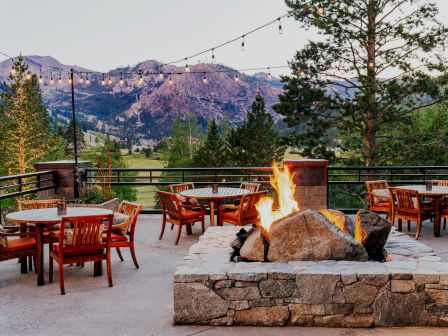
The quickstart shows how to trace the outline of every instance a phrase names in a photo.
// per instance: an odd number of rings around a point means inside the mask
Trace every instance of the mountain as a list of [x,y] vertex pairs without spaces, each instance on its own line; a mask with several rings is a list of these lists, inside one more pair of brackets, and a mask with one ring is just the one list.
[[[159,73],[162,63],[152,60],[148,60],[131,67],[119,67],[104,74],[106,85],[102,85],[103,74],[93,74],[89,76],[90,83],[86,85],[84,76],[84,83],[79,83],[79,75],[75,80],[75,100],[77,115],[81,126],[86,130],[98,130],[124,139],[130,137],[137,139],[157,139],[170,134],[171,124],[175,117],[191,112],[196,115],[201,125],[205,125],[209,119],[214,118],[219,122],[228,118],[232,124],[237,125],[243,121],[257,93],[262,94],[270,111],[276,119],[281,119],[270,107],[278,101],[278,96],[282,91],[282,86],[279,80],[264,73],[249,75],[243,74],[222,65],[200,64],[190,66],[191,73],[178,75],[185,72],[184,67],[164,66],[163,71],[174,75],[161,77],[157,75],[149,75],[144,73]],[[71,68],[79,72],[91,72],[92,70],[76,66],[64,65],[51,56],[23,56],[31,71],[39,76],[40,68],[45,79],[42,87],[45,101],[55,121],[65,123],[69,120],[71,112],[71,97],[68,74]],[[7,80],[11,66],[11,60],[0,62],[0,80]],[[143,83],[139,83],[139,75],[124,75],[125,86],[119,83],[120,73],[135,72],[143,72]],[[207,83],[203,84],[204,72],[207,73]],[[55,85],[48,85],[51,77],[55,80]],[[109,75],[113,84],[108,84]],[[57,83],[60,76],[63,84]],[[236,74],[240,80],[235,81]]]

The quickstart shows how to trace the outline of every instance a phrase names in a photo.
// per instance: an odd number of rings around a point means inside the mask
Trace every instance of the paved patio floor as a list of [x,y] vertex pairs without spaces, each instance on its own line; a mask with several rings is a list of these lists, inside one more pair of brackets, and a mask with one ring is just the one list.
[[[175,232],[168,229],[162,241],[158,240],[161,219],[161,215],[141,215],[137,229],[137,256],[141,269],[135,269],[127,250],[122,251],[126,262],[120,262],[114,251],[112,262],[114,288],[108,288],[106,276],[93,278],[93,265],[89,263],[83,268],[66,266],[65,276],[66,296],[60,296],[57,270],[55,266],[55,282],[48,285],[48,254],[45,253],[46,286],[36,287],[36,277],[34,273],[21,274],[16,260],[0,263],[0,335],[173,335],[199,335],[203,336],[224,335],[339,335],[347,336],[368,335],[448,335],[448,329],[427,328],[353,329],[339,329],[284,327],[276,328],[242,327],[176,326],[172,325],[172,276],[178,263],[186,253],[189,247],[199,238],[199,227],[195,227],[192,236],[187,236],[184,232],[178,246],[174,246]],[[432,224],[427,223],[422,230],[421,240],[434,248],[443,259],[448,262],[448,230],[443,232],[441,238],[434,238],[432,234]]]

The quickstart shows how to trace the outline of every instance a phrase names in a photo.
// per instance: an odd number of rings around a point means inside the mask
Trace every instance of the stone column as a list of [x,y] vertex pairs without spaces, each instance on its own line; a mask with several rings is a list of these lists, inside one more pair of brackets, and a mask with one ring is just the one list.
[[284,160],[284,164],[289,167],[292,174],[294,174],[293,180],[296,186],[295,196],[301,210],[305,210],[311,208],[318,210],[325,209],[327,208],[327,199],[328,187],[327,183],[328,161],[319,159],[301,159],[297,160]]
[[[56,197],[64,198],[68,200],[74,199],[74,178],[75,162],[72,160],[59,160],[61,161],[42,162],[38,162],[34,164],[36,171],[43,171],[50,170],[55,172],[56,186],[56,190],[47,190],[38,193],[38,198],[45,199]],[[81,176],[85,169],[91,167],[91,161],[78,161],[78,170]],[[80,197],[83,189],[80,182]],[[48,185],[49,182],[43,182],[42,186]]]

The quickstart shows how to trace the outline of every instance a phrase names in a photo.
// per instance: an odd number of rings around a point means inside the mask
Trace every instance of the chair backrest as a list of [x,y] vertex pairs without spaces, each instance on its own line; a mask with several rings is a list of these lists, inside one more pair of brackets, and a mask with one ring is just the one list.
[[374,197],[372,193],[373,190],[378,189],[386,189],[386,191],[389,187],[387,181],[383,180],[379,180],[375,181],[365,181],[365,184],[367,189],[370,207],[372,207],[374,202]]
[[243,196],[240,203],[239,208],[239,213],[240,219],[241,219],[258,216],[258,212],[255,205],[257,204],[262,197],[267,197],[268,195],[268,191],[262,191],[260,192],[250,193]]
[[433,185],[440,186],[448,186],[448,180],[432,180]]
[[261,186],[261,184],[257,183],[241,183],[240,188],[240,189],[244,189],[248,190],[252,193],[258,192]]
[[179,200],[178,199],[174,193],[172,193],[161,191],[157,191],[158,197],[159,197],[163,212],[169,216],[178,217],[181,215],[180,206]]
[[62,202],[61,200],[57,199],[49,199],[47,200],[17,200],[18,208],[20,211],[27,210],[50,208],[56,207],[58,203]]
[[190,182],[192,183],[187,183],[175,184],[169,185],[169,188],[172,193],[178,194],[183,191],[191,189],[194,189],[194,183]]
[[131,236],[133,236],[139,214],[142,208],[142,205],[125,201],[122,201],[119,207],[118,212],[119,213],[125,214],[129,219],[129,224],[126,231],[130,231]]
[[413,190],[398,188],[393,188],[389,188],[392,199],[391,205],[393,211],[406,213],[417,214],[420,212],[421,202],[419,193],[417,191]]
[[[84,216],[80,217],[73,216],[71,217],[63,217],[61,227],[59,238],[59,242],[62,252],[63,250],[78,251],[88,251],[102,249],[105,247],[110,248],[111,231],[113,220],[113,214],[109,215]],[[104,227],[107,227],[107,233],[105,241],[103,238]],[[70,243],[63,238],[71,235]]]

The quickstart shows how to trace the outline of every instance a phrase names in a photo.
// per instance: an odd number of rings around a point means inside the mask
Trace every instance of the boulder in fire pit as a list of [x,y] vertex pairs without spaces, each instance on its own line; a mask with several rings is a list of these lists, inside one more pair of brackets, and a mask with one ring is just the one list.
[[335,260],[366,261],[369,259],[366,251],[362,245],[357,242],[354,238],[340,229],[319,212],[311,209],[301,212],[296,212],[291,214],[272,223],[269,232],[270,245],[268,255],[268,259],[273,262],[304,261]]
[[269,245],[268,241],[267,241],[262,232],[262,228],[256,228],[251,231],[240,250],[240,256],[245,259],[251,261],[265,261]]

